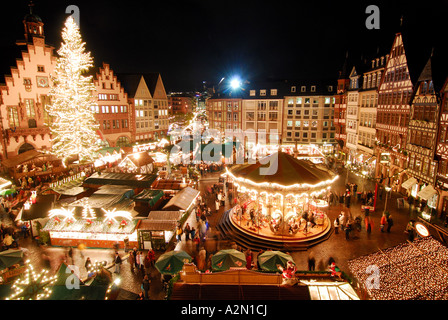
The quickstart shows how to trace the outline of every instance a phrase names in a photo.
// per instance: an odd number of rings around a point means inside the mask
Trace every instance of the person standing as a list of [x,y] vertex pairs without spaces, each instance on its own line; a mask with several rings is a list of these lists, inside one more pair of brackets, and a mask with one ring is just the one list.
[[384,232],[384,228],[387,223],[387,218],[385,213],[384,213],[381,218],[380,222],[380,226],[381,232]]
[[143,274],[145,274],[145,266],[144,268],[145,258],[144,254],[141,250],[139,253],[139,271]]
[[89,273],[89,269],[92,267],[92,263],[90,257],[87,257],[85,264],[85,268],[87,272],[88,273]]
[[133,249],[132,251],[129,252],[128,262],[129,262],[131,271],[133,274],[135,267],[135,258],[136,260]]
[[149,255],[149,251],[148,253],[144,258],[144,271],[145,275],[150,276],[151,259]]
[[144,294],[144,298],[145,300],[149,300],[149,299],[150,281],[148,275],[145,275],[142,282],[141,288]]
[[365,222],[367,233],[370,234],[373,226],[373,222],[370,216],[366,216],[368,217],[365,217]]
[[334,224],[335,234],[338,234],[339,232],[339,225],[340,225],[339,221],[339,217],[336,217],[335,221],[334,219]]
[[350,238],[351,224],[349,220],[348,220],[346,225],[345,228],[345,232],[346,240],[349,240]]
[[153,248],[149,249],[148,254],[148,256],[150,260],[151,266],[154,266],[155,260],[155,253],[153,249],[151,249]]
[[387,233],[390,233],[391,228],[393,225],[393,220],[391,215],[389,215],[387,219]]
[[410,220],[406,227],[406,229],[405,231],[408,235],[408,239],[409,241],[413,241],[414,239],[414,220]]
[[248,270],[252,269],[252,253],[250,249],[248,249],[246,253],[246,267]]
[[345,228],[346,219],[345,221],[345,215],[343,211],[342,210],[338,218],[339,219],[340,227],[341,225],[341,230],[344,230]]
[[115,262],[115,273],[120,273],[120,269],[122,261],[122,260],[118,252],[116,252],[115,255],[114,264]]
[[184,229],[185,236],[185,240],[187,241],[190,240],[190,235],[191,229],[189,223],[186,223],[186,225]]
[[177,241],[180,242],[181,242],[181,236],[183,232],[183,231],[180,225],[178,225],[176,231]]
[[216,212],[218,212],[220,207],[220,202],[216,197],[215,202],[215,206]]
[[311,271],[315,271],[315,259],[313,253],[310,253],[309,257],[308,258],[308,270]]

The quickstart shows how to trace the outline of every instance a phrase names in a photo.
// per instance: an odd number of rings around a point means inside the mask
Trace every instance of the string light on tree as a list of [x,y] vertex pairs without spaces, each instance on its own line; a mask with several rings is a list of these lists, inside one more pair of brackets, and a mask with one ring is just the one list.
[[97,143],[98,137],[96,132],[98,128],[94,115],[93,109],[95,105],[92,94],[95,89],[92,80],[92,76],[83,76],[93,65],[93,60],[89,52],[85,53],[85,44],[82,40],[78,26],[72,17],[67,17],[62,34],[63,41],[58,52],[59,56],[52,79],[53,84],[49,94],[52,103],[47,106],[47,111],[52,118],[52,122],[48,124],[52,135],[52,152],[66,163],[69,156],[78,155],[80,161],[92,161],[94,152],[98,149]]

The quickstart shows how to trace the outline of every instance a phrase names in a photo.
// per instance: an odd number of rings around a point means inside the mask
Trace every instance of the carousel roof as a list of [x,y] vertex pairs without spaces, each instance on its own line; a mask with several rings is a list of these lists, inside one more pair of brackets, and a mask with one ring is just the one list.
[[[281,185],[286,187],[302,185],[308,187],[328,184],[332,182],[337,177],[335,173],[320,166],[318,167],[311,162],[306,160],[297,159],[287,153],[281,152],[276,152],[253,164],[246,164],[233,166],[229,171],[235,178],[248,180],[254,184],[259,184],[264,183]],[[263,167],[267,172],[262,172]],[[275,165],[277,162],[278,166]]]

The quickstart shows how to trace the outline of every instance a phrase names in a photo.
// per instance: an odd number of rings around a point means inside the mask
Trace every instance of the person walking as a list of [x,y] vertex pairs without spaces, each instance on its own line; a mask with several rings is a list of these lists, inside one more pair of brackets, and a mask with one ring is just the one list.
[[114,263],[115,265],[115,269],[114,273],[120,274],[118,273],[120,273],[120,269],[122,262],[122,260],[118,252],[116,252],[115,255]]
[[145,260],[145,256],[143,252],[141,250],[139,253],[139,270],[144,276],[145,272],[145,268],[144,266]]
[[414,220],[410,220],[406,227],[405,232],[406,233],[408,234],[408,239],[409,241],[413,241],[414,239]]
[[346,222],[344,210],[343,212],[342,210],[338,218],[339,219],[340,227],[341,225],[341,230],[343,230],[344,232]]
[[176,235],[178,243],[179,242],[181,242],[181,236],[183,232],[183,231],[180,225],[178,225],[176,231]]
[[190,240],[190,236],[191,228],[188,222],[187,221],[185,228],[184,227],[185,239],[186,241]]
[[351,226],[351,222],[348,220],[345,227],[345,232],[346,240],[349,240],[350,238]]
[[308,258],[308,270],[311,271],[315,271],[315,261],[316,263],[314,256],[315,255],[311,252]]
[[190,234],[190,239],[193,240],[196,234],[196,232],[195,227],[191,227]]
[[148,253],[144,258],[144,271],[145,275],[150,276],[151,259],[149,255],[149,251]]
[[393,220],[391,215],[389,215],[387,219],[387,233],[390,233],[391,228],[393,225]]
[[130,265],[131,272],[133,273],[135,269],[135,258],[136,260],[133,250],[129,252],[128,261]]
[[373,227],[373,221],[370,216],[366,216],[368,217],[365,217],[365,222],[367,233],[370,234]]
[[380,228],[381,232],[384,232],[385,225],[387,224],[387,220],[386,213],[384,213],[381,218],[380,223]]
[[220,207],[220,201],[217,199],[215,199],[215,206],[216,212],[218,212]]
[[85,268],[88,274],[90,268],[92,267],[92,263],[90,257],[87,257],[86,261],[85,262]]
[[148,275],[145,275],[142,282],[141,287],[142,290],[144,294],[144,298],[145,300],[149,300],[149,299],[150,281]]
[[153,248],[149,249],[148,254],[148,256],[150,260],[151,266],[154,266],[155,262],[155,253],[153,249],[151,249]]

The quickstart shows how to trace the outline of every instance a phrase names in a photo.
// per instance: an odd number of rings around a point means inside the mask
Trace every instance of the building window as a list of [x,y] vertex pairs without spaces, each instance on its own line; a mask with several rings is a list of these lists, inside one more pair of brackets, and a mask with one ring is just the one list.
[[316,86],[311,86],[311,92],[315,92],[316,90]]
[[296,86],[292,86],[291,88],[291,92],[296,92]]
[[35,116],[34,100],[32,99],[25,99],[25,106],[26,114],[28,118],[34,118]]
[[301,86],[301,92],[306,92],[306,86]]
[[277,94],[277,89],[271,89],[270,92],[271,96],[276,96]]
[[250,90],[250,96],[255,96],[256,95],[256,91],[254,90]]
[[261,89],[260,92],[260,96],[266,96],[266,90],[265,89]]
[[14,128],[18,126],[19,124],[18,115],[18,111],[16,106],[12,107],[9,107],[8,110],[9,126],[12,128]]
[[38,65],[37,67],[37,71],[40,72],[45,72],[45,67],[42,65]]

